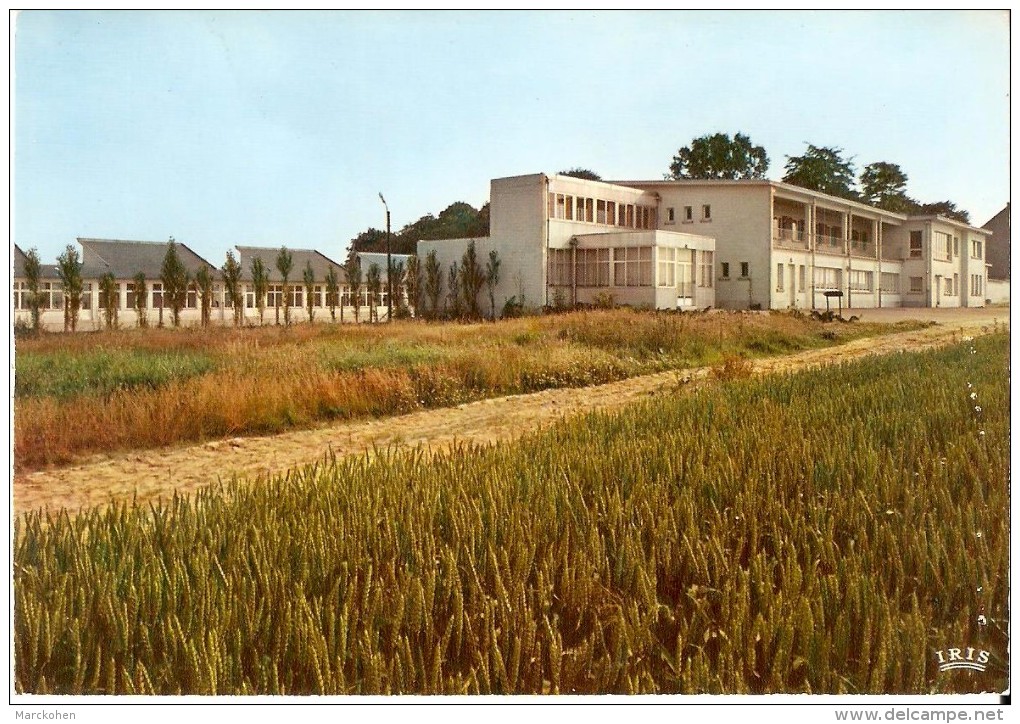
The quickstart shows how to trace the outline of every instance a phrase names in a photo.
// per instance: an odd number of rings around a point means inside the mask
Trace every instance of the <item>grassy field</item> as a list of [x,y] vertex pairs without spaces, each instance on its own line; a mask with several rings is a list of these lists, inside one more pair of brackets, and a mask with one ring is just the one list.
[[[420,451],[331,460],[276,479],[227,484],[147,509],[125,505],[44,519],[37,513],[16,520],[14,560],[15,681],[18,692],[238,694],[772,692],[909,693],[999,691],[1006,685],[1009,524],[1009,336],[997,334],[936,352],[893,355],[793,375],[732,381],[605,414],[577,417],[515,443],[425,455]],[[988,672],[939,671],[935,652],[955,645],[991,651]]]
[[425,407],[445,406],[481,398],[557,387],[590,385],[667,369],[714,364],[728,357],[768,355],[836,344],[854,338],[911,328],[907,325],[827,324],[783,314],[660,314],[619,310],[509,320],[495,324],[298,325],[290,328],[233,329],[129,330],[17,340],[15,363],[15,463],[22,470],[69,461],[84,454],[156,447],[170,444],[307,427],[323,421],[402,413]]

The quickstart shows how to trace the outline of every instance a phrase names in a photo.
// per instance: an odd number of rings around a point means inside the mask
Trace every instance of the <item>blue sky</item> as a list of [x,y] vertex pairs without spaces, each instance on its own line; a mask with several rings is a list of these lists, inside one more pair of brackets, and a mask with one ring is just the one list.
[[183,241],[218,266],[235,243],[316,249],[339,259],[357,232],[386,224],[379,192],[389,201],[394,230],[456,201],[484,204],[490,178],[582,166],[609,178],[661,178],[678,148],[709,132],[744,132],[770,154],[770,178],[781,179],[787,155],[803,154],[805,143],[842,147],[859,168],[873,161],[897,162],[909,176],[908,193],[921,201],[954,200],[979,226],[1003,207],[1009,195],[1009,20],[1006,12],[463,12],[29,12],[16,16],[14,104],[14,241],[50,262],[78,236]]

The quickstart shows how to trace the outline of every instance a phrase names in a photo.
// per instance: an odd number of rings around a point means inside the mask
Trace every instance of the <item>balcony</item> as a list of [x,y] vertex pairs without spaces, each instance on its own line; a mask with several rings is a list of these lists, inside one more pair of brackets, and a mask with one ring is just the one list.
[[805,250],[809,248],[803,230],[792,228],[785,228],[773,226],[773,245],[777,248]]

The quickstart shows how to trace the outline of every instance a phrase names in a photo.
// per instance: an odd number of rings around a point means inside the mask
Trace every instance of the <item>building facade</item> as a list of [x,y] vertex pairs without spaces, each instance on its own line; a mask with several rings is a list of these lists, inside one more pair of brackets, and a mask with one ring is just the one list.
[[[558,300],[590,304],[600,294],[609,295],[615,302],[664,309],[717,307],[737,309],[824,309],[830,304],[847,309],[890,307],[983,307],[987,295],[985,256],[990,231],[939,216],[905,216],[783,183],[764,180],[623,181],[607,183],[538,174],[491,181],[491,236],[475,240],[481,258],[495,248],[504,262],[497,294],[501,301],[513,298],[534,306],[551,306]],[[470,239],[419,242],[419,257],[434,251],[445,268],[459,259]]]

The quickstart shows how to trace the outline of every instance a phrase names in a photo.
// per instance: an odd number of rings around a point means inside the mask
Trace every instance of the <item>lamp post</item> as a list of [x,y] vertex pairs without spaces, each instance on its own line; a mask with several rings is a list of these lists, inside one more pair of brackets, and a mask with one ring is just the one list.
[[380,191],[379,196],[386,210],[386,256],[387,266],[386,270],[387,276],[387,322],[392,322],[392,290],[391,273],[392,269],[390,247],[390,212],[387,204],[381,192]]

